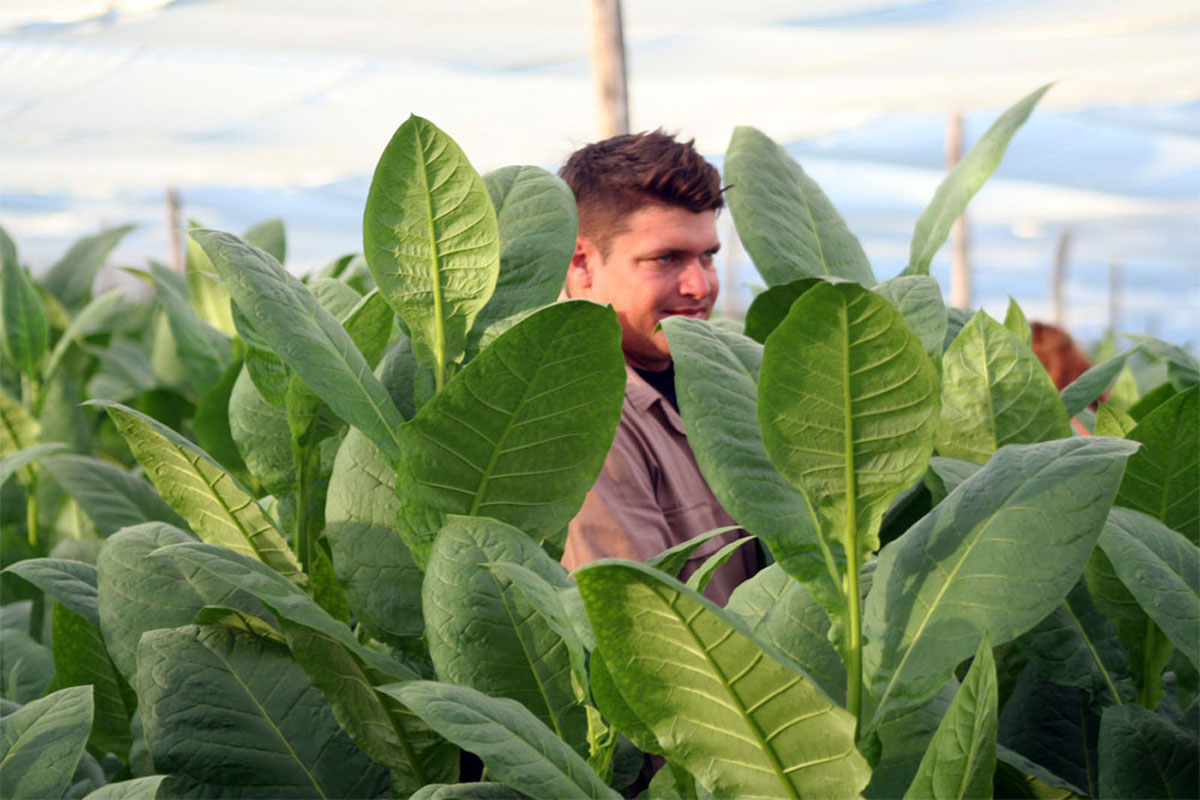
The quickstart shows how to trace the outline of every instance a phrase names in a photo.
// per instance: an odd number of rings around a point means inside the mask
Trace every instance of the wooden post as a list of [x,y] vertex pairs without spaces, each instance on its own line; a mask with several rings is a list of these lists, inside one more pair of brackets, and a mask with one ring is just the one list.
[[[966,212],[955,221],[951,231],[950,302],[953,307],[969,308],[971,304],[971,278],[968,257],[969,245]],[[963,118],[961,112],[954,112],[948,123],[945,152],[947,173],[956,166],[961,158],[963,134]]]
[[1108,323],[1109,331],[1115,336],[1119,327],[1121,282],[1121,266],[1115,259],[1110,261],[1108,275]]
[[629,133],[629,125],[625,55],[620,0],[590,0],[592,39],[591,56],[601,139]]
[[173,271],[184,272],[185,266],[181,243],[181,233],[178,192],[175,187],[169,186],[166,190],[167,233],[169,252],[169,266]]
[[1051,305],[1052,323],[1056,326],[1065,330],[1065,309],[1064,288],[1071,236],[1070,228],[1063,228],[1060,232],[1057,242],[1055,260],[1051,280]]

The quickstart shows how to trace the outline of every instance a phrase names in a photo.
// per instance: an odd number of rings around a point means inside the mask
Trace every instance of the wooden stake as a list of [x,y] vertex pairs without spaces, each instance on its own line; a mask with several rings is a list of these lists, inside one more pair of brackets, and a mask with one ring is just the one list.
[[625,55],[620,0],[590,0],[592,39],[592,69],[596,94],[600,138],[606,138],[629,133],[629,125]]
[[1071,237],[1070,228],[1063,228],[1060,232],[1057,242],[1055,260],[1051,280],[1051,305],[1052,323],[1059,328],[1065,329],[1065,309],[1064,288]]
[[[951,231],[950,302],[953,307],[969,308],[971,304],[971,278],[968,258],[969,244],[966,213],[955,221]],[[957,165],[961,157],[963,140],[963,118],[961,112],[955,112],[948,122],[945,153],[947,173]]]
[[1109,330],[1114,336],[1119,327],[1121,282],[1121,266],[1115,259],[1110,261],[1108,275],[1108,324]]
[[175,187],[169,186],[166,190],[167,233],[169,252],[169,266],[173,271],[183,272],[185,267],[181,243],[180,211],[178,191]]

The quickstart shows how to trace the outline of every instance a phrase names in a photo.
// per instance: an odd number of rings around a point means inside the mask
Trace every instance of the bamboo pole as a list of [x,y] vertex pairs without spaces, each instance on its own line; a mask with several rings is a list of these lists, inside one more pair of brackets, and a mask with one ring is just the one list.
[[1051,280],[1051,305],[1052,323],[1059,328],[1065,329],[1065,298],[1064,289],[1071,239],[1070,228],[1063,228],[1060,232],[1057,242],[1055,260]]
[[590,0],[589,6],[591,19],[592,42],[591,57],[601,139],[629,133],[629,124],[625,53],[620,0]]
[[183,272],[185,268],[181,242],[180,209],[178,190],[172,186],[168,186],[165,193],[167,221],[167,233],[169,252],[169,266],[173,271]]
[[[955,221],[951,232],[950,305],[961,308],[969,308],[971,304],[971,277],[968,257],[969,243],[966,212]],[[945,152],[946,168],[948,172],[958,164],[962,154],[963,140],[963,118],[961,112],[955,112],[948,121]]]

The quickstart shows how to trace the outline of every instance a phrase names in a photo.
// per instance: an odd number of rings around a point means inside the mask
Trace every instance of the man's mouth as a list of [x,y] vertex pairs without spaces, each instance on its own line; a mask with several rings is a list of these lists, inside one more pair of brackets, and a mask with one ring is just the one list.
[[694,318],[704,319],[708,317],[710,310],[706,307],[692,307],[690,308],[668,309],[663,312],[663,317],[672,316],[684,316]]

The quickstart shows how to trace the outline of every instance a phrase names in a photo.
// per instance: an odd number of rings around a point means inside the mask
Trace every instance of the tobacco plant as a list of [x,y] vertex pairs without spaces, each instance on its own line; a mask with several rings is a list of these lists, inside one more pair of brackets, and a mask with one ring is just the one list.
[[[241,236],[193,227],[186,276],[155,265],[137,273],[155,288],[156,303],[135,306],[113,293],[89,300],[93,276],[124,228],[85,240],[39,281],[22,268],[7,234],[3,244],[4,353],[0,481],[5,481],[0,794],[6,797],[622,797],[939,797],[1196,796],[1200,598],[1197,361],[1184,350],[1150,338],[1104,361],[1059,394],[1030,349],[1029,325],[1014,302],[1004,321],[945,305],[928,263],[1046,89],[1007,110],[944,182],[916,225],[910,262],[901,275],[878,283],[866,255],[819,187],[765,134],[737,128],[725,159],[729,204],[740,238],[766,282],[739,331],[698,320],[666,319],[681,410],[701,471],[747,536],[712,552],[710,532],[643,563],[604,559],[569,574],[559,563],[567,525],[601,468],[619,418],[624,386],[619,326],[611,309],[582,301],[555,302],[574,245],[576,218],[570,190],[544,169],[511,166],[480,177],[447,134],[419,117],[404,122],[381,156],[365,206],[363,252],[301,279],[285,270],[283,226],[269,222]],[[709,577],[737,547],[762,546],[772,562],[720,607],[703,596]],[[1168,380],[1135,388],[1151,362]],[[1113,381],[1124,388],[1088,411]],[[1096,435],[1073,435],[1072,417]]]

